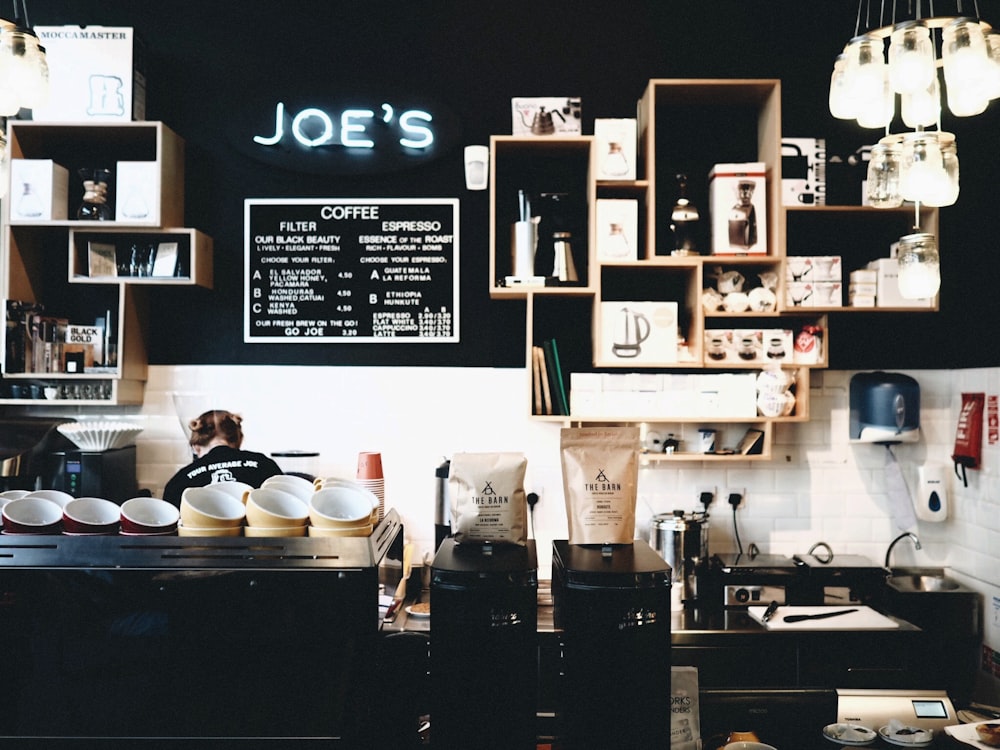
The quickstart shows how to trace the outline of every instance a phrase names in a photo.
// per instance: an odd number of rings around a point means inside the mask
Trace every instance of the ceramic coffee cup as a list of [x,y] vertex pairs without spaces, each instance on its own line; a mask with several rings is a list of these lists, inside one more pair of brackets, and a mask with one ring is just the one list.
[[179,517],[179,511],[177,507],[162,499],[150,497],[136,497],[125,501],[121,506],[120,511],[121,532],[126,535],[160,535],[176,533]]
[[85,497],[72,500],[63,508],[63,532],[72,535],[82,535],[86,534],[99,535],[115,534],[119,531],[120,515],[120,507],[115,503],[106,499],[95,497]]
[[3,506],[2,511],[4,534],[57,534],[61,532],[63,511],[61,506],[50,500],[40,497],[28,496],[10,501]]
[[298,527],[305,526],[309,519],[309,508],[306,503],[290,492],[280,489],[281,485],[271,485],[251,490],[247,493],[246,506],[247,523],[252,526],[272,528],[281,527]]

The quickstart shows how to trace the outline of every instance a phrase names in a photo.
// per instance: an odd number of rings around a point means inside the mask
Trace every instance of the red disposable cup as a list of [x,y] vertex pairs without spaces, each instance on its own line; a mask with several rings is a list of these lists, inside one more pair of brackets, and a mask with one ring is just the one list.
[[383,479],[383,474],[381,456],[380,452],[363,452],[359,454],[356,479]]

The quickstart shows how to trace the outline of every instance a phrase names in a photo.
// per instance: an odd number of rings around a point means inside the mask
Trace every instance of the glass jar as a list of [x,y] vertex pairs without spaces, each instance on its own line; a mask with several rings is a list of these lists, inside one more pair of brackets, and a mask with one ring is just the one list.
[[866,187],[867,200],[869,205],[880,208],[893,208],[901,206],[903,202],[903,197],[900,191],[900,164],[901,154],[899,144],[895,139],[884,139],[871,148],[868,169]]
[[928,233],[916,232],[900,238],[897,255],[898,267],[898,283],[901,296],[907,299],[931,298],[937,294],[940,286],[940,264],[935,235]]
[[974,116],[982,113],[989,103],[988,86],[989,60],[984,33],[979,23],[972,18],[958,17],[942,29],[942,57],[949,110],[956,116]]
[[936,75],[935,53],[928,27],[921,21],[910,21],[896,25],[891,35],[888,56],[890,82],[893,90],[899,93],[913,93],[927,89]]

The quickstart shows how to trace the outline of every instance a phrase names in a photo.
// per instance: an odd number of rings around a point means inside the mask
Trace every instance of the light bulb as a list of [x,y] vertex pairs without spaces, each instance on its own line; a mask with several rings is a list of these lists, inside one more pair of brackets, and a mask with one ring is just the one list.
[[934,297],[938,293],[940,286],[940,262],[934,234],[917,232],[900,238],[897,257],[898,267],[898,285],[901,296],[907,299],[918,299]]
[[893,31],[889,48],[889,61],[890,81],[893,90],[899,93],[910,93],[926,90],[936,73],[935,66],[934,49],[931,43],[928,28],[921,23],[909,22],[900,25]]

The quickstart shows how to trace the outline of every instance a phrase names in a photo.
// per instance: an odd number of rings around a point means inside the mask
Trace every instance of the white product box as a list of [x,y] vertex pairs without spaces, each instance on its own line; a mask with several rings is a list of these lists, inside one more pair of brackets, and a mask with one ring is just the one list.
[[872,308],[876,306],[876,295],[870,295],[852,294],[849,299],[849,303],[851,307],[868,308]]
[[33,120],[49,122],[122,121],[145,119],[146,89],[144,48],[131,27],[70,26],[34,26],[41,45],[45,47],[50,79],[50,96],[46,105],[32,111]]
[[601,302],[601,330],[599,356],[602,361],[614,363],[675,363],[678,357],[678,334],[677,329],[678,303],[670,301],[659,301],[623,302]]
[[877,274],[872,282],[851,282],[849,286],[849,294],[852,296],[868,296],[875,297],[877,293]]
[[709,173],[709,210],[711,221],[713,254],[767,254],[767,205],[766,168],[763,162],[750,163],[716,164]]
[[10,166],[11,189],[9,193],[11,221],[39,221],[62,220],[68,219],[68,169],[48,159],[12,159]]
[[785,267],[785,280],[793,282],[805,281],[809,282],[832,281],[841,282],[843,278],[843,268],[841,256],[791,256],[786,258]]
[[814,284],[808,282],[797,281],[786,283],[786,307],[790,308],[803,307],[814,307],[813,298],[815,293]]
[[781,141],[782,169],[782,201],[784,206],[815,205],[826,205],[826,141],[821,138],[786,138]]
[[843,307],[843,284],[838,281],[821,281],[813,283],[814,291],[813,297],[811,299],[813,307]]
[[516,97],[511,99],[512,113],[512,134],[517,135],[560,136],[582,134],[582,106],[580,97]]
[[638,201],[631,199],[597,199],[595,213],[596,229],[596,249],[598,261],[638,260]]
[[[876,284],[878,276],[877,271],[865,268],[867,269],[857,269],[850,272],[849,279],[852,284]],[[874,290],[871,294],[875,294]]]
[[115,185],[116,200],[115,213],[115,220],[124,222],[149,224],[158,227],[160,219],[160,188],[158,163],[150,161],[118,161]]
[[786,362],[794,359],[794,335],[791,329],[766,329],[762,332],[763,336],[762,341],[763,358],[765,362],[774,363]]
[[595,119],[594,131],[597,151],[596,178],[604,180],[635,180],[637,175],[637,119]]
[[917,308],[931,308],[934,302],[932,298],[909,299],[901,296],[898,284],[898,261],[894,258],[881,258],[868,263],[868,268],[877,271],[877,284],[876,307]]
[[570,414],[575,415],[601,415],[603,407],[602,398],[602,375],[598,373],[590,373],[572,372],[570,376]]

